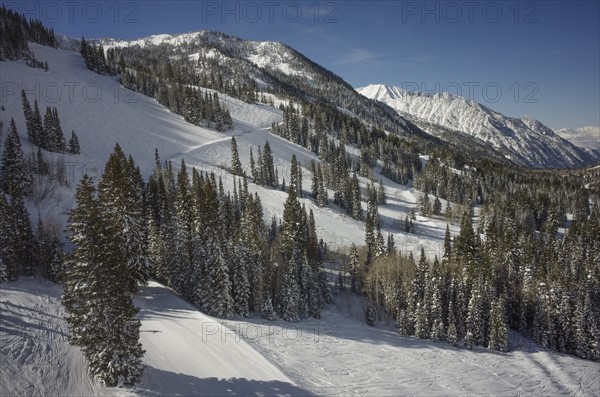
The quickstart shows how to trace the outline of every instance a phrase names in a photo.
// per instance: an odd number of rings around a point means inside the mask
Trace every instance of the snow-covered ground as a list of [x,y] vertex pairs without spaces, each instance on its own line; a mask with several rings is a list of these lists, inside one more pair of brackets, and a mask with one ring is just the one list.
[[173,294],[171,290],[154,282],[143,288],[134,302],[141,308],[141,340],[146,353],[144,358],[145,372],[140,382],[131,388],[112,389],[99,386],[88,377],[84,359],[79,349],[67,344],[67,330],[60,301],[61,289],[51,283],[30,278],[23,278],[16,282],[0,285],[0,395],[79,396],[103,395],[120,396],[207,395],[216,396],[257,395],[276,395],[295,396],[312,394],[329,396],[388,395],[566,395],[598,396],[600,364],[546,351],[516,333],[511,333],[511,353],[502,353],[479,349],[473,351],[413,338],[404,338],[395,333],[391,325],[379,324],[373,329],[361,321],[362,308],[358,299],[343,295],[324,311],[322,319],[291,323],[253,319],[220,320],[204,315]]
[[310,394],[307,390],[299,387],[279,369],[243,340],[235,340],[232,333],[223,341],[210,339],[217,329],[225,335],[214,319],[201,313],[175,295],[167,288],[154,282],[143,288],[134,302],[141,308],[139,316],[142,322],[141,341],[146,352],[144,358],[145,370],[141,381],[133,387],[119,389],[102,387],[91,380],[86,372],[87,365],[79,349],[68,344],[66,323],[63,318],[64,312],[60,304],[61,289],[46,281],[23,278],[16,282],[0,285],[1,296],[0,301],[0,396],[34,395],[45,396],[137,395],[148,396],[178,395],[182,396],[267,395],[297,396]]

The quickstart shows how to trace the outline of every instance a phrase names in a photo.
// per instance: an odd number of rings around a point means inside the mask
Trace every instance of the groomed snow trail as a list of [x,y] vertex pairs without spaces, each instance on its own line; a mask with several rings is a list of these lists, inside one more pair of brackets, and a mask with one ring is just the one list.
[[245,341],[235,338],[233,331],[226,330],[213,318],[199,312],[178,297],[169,289],[155,282],[143,288],[134,301],[141,309],[141,341],[146,352],[144,358],[145,370],[141,381],[131,388],[106,388],[97,384],[88,376],[86,362],[79,349],[68,344],[68,331],[60,301],[62,289],[49,282],[25,277],[15,282],[0,284],[0,396],[130,396],[134,395],[151,396],[179,395],[184,396],[287,396],[310,395],[308,391],[299,387]]
[[437,396],[487,395],[500,396],[524,395],[531,396],[600,396],[600,364],[564,354],[548,352],[511,330],[511,352],[504,353],[478,348],[472,351],[426,340],[398,336],[391,325],[379,324],[375,327],[369,327],[356,318],[364,311],[355,297],[349,301],[337,297],[337,304],[324,309],[321,320],[304,320],[294,324],[281,321],[269,322],[257,318],[224,322],[230,329],[234,329],[242,340],[246,340],[272,361],[276,363],[293,379],[306,388],[321,396],[397,396],[404,395]]
[[141,383],[134,388],[136,392],[142,395],[160,396],[167,395],[201,395],[218,396],[255,395],[259,396],[270,395],[296,396],[310,394],[305,390],[300,388],[271,363],[246,342],[235,338],[234,332],[223,328],[217,320],[198,311],[192,306],[178,297],[169,289],[155,282],[150,282],[148,286],[143,287],[135,302],[141,309],[140,316],[142,322],[141,337],[143,346],[146,351],[144,361],[146,368]]

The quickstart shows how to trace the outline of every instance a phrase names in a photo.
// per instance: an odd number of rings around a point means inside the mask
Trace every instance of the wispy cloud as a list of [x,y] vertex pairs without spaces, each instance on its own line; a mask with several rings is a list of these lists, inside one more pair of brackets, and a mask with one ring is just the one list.
[[336,65],[345,65],[367,63],[378,62],[385,57],[385,54],[375,53],[370,51],[366,49],[358,48],[354,48],[347,53],[343,55],[340,59],[335,62]]

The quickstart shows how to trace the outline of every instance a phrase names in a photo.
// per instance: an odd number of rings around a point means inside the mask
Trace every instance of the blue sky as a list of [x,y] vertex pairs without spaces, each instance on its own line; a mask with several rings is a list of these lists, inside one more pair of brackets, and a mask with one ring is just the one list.
[[531,115],[551,127],[577,127],[600,124],[600,1],[378,1],[241,1],[80,1],[50,2],[5,1],[5,5],[40,19],[58,32],[77,37],[112,37],[132,39],[151,34],[187,32],[205,29],[217,30],[247,39],[282,41],[343,78],[356,88],[376,82],[426,92],[447,91],[465,96],[510,116]]

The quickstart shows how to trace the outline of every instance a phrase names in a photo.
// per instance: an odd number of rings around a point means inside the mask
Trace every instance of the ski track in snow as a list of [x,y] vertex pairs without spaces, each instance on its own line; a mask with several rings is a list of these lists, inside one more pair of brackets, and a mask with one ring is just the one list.
[[[292,325],[281,321],[269,322],[253,319],[225,323],[283,369],[292,379],[321,396],[352,396],[371,395],[382,396],[413,395],[580,395],[599,395],[598,375],[600,364],[542,350],[533,343],[527,351],[517,348],[508,353],[493,352],[479,347],[472,351],[426,340],[400,337],[388,326],[382,324],[372,328],[349,316],[338,299],[338,305],[328,307],[321,320],[305,320]],[[517,344],[518,333],[511,333],[511,343]]]
[[[139,383],[129,388],[108,388],[100,386],[87,375],[87,363],[79,349],[67,343],[68,330],[64,318],[64,311],[60,303],[61,289],[50,282],[23,278],[15,282],[0,285],[0,396],[90,396],[95,395],[118,396],[157,396],[174,395],[187,396],[264,395],[295,396],[312,394],[291,381],[287,376],[246,342],[232,340],[233,333],[221,328],[217,320],[198,311],[177,296],[169,289],[154,282],[143,288],[134,301],[141,309],[139,316],[142,322],[141,341],[146,353],[143,360],[145,367],[144,375]],[[221,341],[221,335],[229,334],[229,341]],[[206,334],[215,336],[220,339],[209,339]]]
[[472,351],[426,340],[401,337],[395,333],[392,326],[379,323],[373,329],[360,321],[362,310],[360,298],[343,294],[324,310],[320,320],[307,319],[296,323],[263,320],[258,318],[215,319],[198,311],[167,288],[155,282],[143,287],[134,302],[141,308],[141,341],[146,352],[144,357],[145,371],[140,383],[128,388],[104,388],[89,378],[82,352],[67,343],[67,329],[60,300],[62,290],[48,281],[24,278],[0,285],[0,395],[52,396],[57,395],[81,396],[102,395],[111,396],[216,395],[284,395],[361,396],[432,395],[447,396],[470,395],[562,395],[589,396],[598,395],[600,364],[563,354],[548,352],[511,331],[511,352],[503,353],[477,348]]

